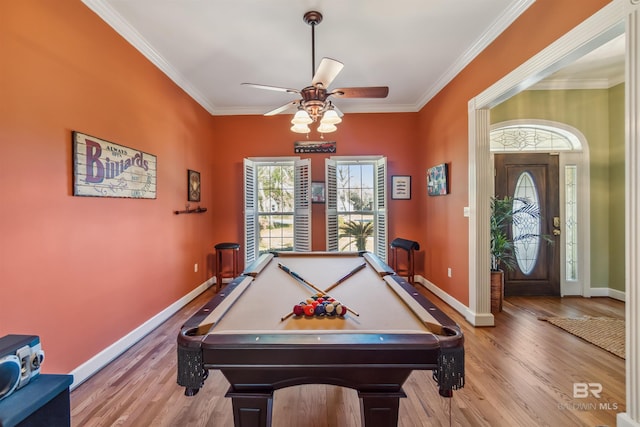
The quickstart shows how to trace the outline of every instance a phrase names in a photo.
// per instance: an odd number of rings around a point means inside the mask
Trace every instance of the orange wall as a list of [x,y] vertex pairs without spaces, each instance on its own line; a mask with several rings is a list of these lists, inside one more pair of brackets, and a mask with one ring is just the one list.
[[[468,171],[468,101],[476,96],[514,69],[607,4],[609,0],[537,0],[529,9],[420,111],[418,142],[420,146],[419,157],[422,171],[438,163],[449,163],[451,177],[451,195],[443,197],[427,197],[421,199],[420,207],[419,240],[424,242],[424,277],[464,304],[468,304],[468,278],[469,268],[468,219],[462,214],[469,201]],[[452,268],[452,278],[447,277],[447,268]]]
[[[302,158],[311,158],[313,181],[325,181],[324,160],[330,155],[320,154],[295,154],[293,150],[294,140],[305,140],[305,135],[298,135],[289,130],[291,117],[283,115],[274,117],[252,116],[214,116],[213,120],[216,137],[221,143],[215,154],[215,168],[221,184],[216,186],[216,197],[220,207],[214,215],[215,224],[224,224],[223,230],[216,231],[220,238],[241,242],[243,238],[242,210],[243,206],[243,157],[298,156]],[[348,114],[338,126],[338,131],[324,136],[327,141],[336,141],[337,149],[336,156],[373,155],[383,155],[388,157],[387,171],[389,184],[393,175],[415,175],[418,171],[415,162],[415,136],[417,128],[417,113],[394,113],[390,114]],[[400,236],[410,238],[415,235],[419,219],[417,215],[418,203],[415,191],[412,200],[389,200],[389,239]],[[312,246],[314,250],[326,250],[324,204],[314,204],[312,210]],[[319,135],[314,132],[310,136],[310,140],[319,140]]]
[[[39,334],[47,354],[45,372],[70,372],[212,276],[211,247],[224,240],[242,241],[242,157],[293,155],[294,136],[288,129],[288,117],[233,116],[213,118],[78,0],[23,0],[0,2],[2,53],[0,60],[0,201],[0,336],[9,333]],[[389,239],[399,236],[418,240],[423,248],[418,256],[417,271],[462,302],[468,303],[468,263],[467,220],[461,213],[468,203],[467,174],[467,101],[608,2],[604,0],[581,0],[578,11],[574,0],[538,0],[523,17],[419,113],[375,114],[348,114],[331,139],[337,140],[337,155],[387,155],[389,175],[410,175],[414,178],[411,201],[389,201]],[[158,196],[156,200],[103,199],[72,196],[71,132],[76,129],[116,143],[148,152],[158,157]],[[425,170],[442,161],[451,164],[451,196],[426,198]],[[185,207],[187,168],[202,172],[202,206],[209,209],[207,213],[175,216],[172,212]],[[313,249],[324,250],[324,205],[314,205]],[[324,180],[324,155],[312,154],[312,180]],[[452,267],[454,277],[446,278],[446,267]],[[198,273],[193,273],[193,263],[201,265]]]
[[[78,0],[0,1],[1,74],[0,79],[0,201],[0,335],[19,333],[39,335],[48,357],[42,369],[47,372],[69,372],[155,315],[212,276],[206,265],[213,242],[213,213],[175,216],[172,211],[186,207],[186,169],[202,171],[202,206],[212,208],[214,198],[213,159],[215,140],[211,125],[211,116]],[[73,129],[158,156],[157,200],[72,197],[72,135]],[[196,261],[200,266],[199,273],[193,273]]]

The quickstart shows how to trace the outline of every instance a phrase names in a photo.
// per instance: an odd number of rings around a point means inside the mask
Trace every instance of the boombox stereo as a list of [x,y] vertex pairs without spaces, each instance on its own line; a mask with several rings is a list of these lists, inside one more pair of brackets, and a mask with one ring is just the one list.
[[0,400],[6,397],[16,390],[25,386],[40,373],[40,366],[44,359],[44,353],[41,348],[40,340],[38,336],[30,335],[6,335],[0,339]]

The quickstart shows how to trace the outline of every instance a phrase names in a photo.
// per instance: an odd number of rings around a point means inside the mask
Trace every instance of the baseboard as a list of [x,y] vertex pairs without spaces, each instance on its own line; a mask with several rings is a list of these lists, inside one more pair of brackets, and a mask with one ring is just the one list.
[[479,314],[468,309],[468,313],[465,317],[468,323],[474,327],[495,327],[495,316],[491,313],[481,313]]
[[625,292],[606,287],[591,287],[589,290],[589,297],[609,297],[621,301],[625,302],[626,298]]
[[616,422],[616,426],[619,427],[640,427],[640,422],[632,420],[627,413],[620,413],[618,414],[617,415]]
[[215,278],[212,277],[178,300],[108,347],[72,371],[74,380],[70,387],[71,390],[80,385],[94,374],[107,365],[129,348],[155,329],[191,301],[215,283]]

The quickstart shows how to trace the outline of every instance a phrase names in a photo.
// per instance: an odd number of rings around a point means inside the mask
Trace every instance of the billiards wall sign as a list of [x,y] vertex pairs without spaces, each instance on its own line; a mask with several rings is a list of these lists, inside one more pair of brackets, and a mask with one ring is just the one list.
[[157,169],[157,160],[156,156],[142,151],[117,144],[73,130],[72,136],[73,142],[73,196],[82,196],[156,199]]

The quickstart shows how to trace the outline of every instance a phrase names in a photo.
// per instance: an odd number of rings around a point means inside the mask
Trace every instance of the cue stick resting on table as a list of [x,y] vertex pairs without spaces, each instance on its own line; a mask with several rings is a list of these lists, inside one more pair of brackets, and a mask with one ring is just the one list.
[[356,273],[366,267],[366,263],[362,263],[337,281],[326,289],[323,293],[327,293],[355,274]]
[[[307,285],[313,289],[317,292],[323,295],[328,295],[327,291],[324,291],[314,285],[303,278],[297,273],[291,270],[287,267],[280,263],[278,263],[278,267],[293,277],[297,280]],[[367,263],[363,263],[355,268],[329,287],[328,290],[332,289],[365,267]],[[344,306],[348,311],[357,316],[360,314],[346,306]],[[292,312],[282,318],[281,317],[281,322],[285,320],[295,313]]]

